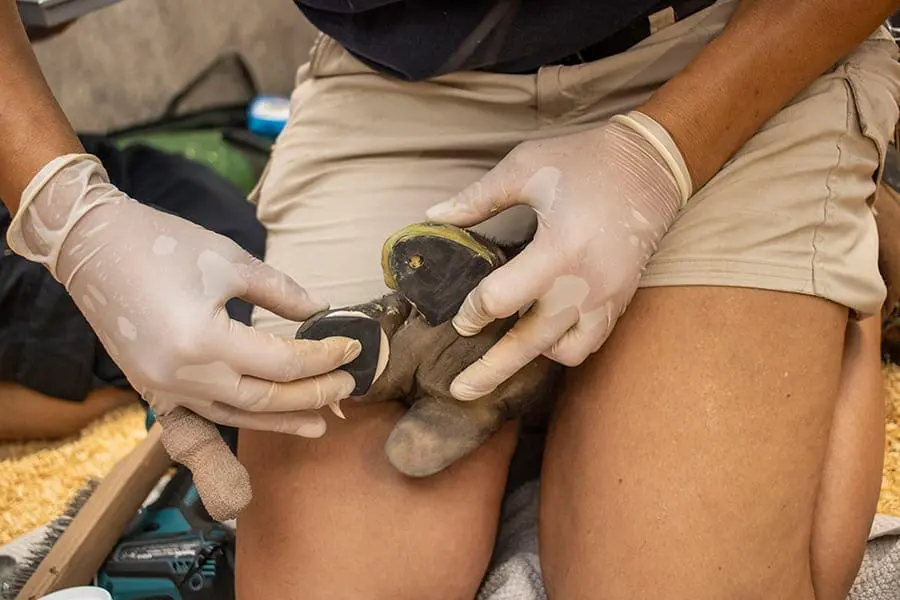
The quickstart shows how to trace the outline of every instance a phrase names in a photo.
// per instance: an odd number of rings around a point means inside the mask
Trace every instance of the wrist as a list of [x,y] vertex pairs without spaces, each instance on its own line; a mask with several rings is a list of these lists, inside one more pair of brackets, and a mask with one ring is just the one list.
[[685,205],[693,194],[693,183],[690,171],[678,146],[665,127],[648,115],[637,110],[626,113],[616,115],[611,118],[612,122],[628,128],[640,136],[654,149],[668,169],[666,175],[670,177],[678,196],[678,206],[679,210]]

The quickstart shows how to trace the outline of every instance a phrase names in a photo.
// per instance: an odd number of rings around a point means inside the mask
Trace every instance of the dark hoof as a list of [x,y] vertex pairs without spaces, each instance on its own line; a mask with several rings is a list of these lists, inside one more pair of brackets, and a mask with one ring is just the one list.
[[506,260],[501,248],[481,236],[457,227],[443,224],[422,223],[407,227],[395,233],[385,242],[382,252],[382,265],[386,285],[399,292],[417,308],[429,325],[436,326],[449,320],[458,310],[468,294],[481,280]]

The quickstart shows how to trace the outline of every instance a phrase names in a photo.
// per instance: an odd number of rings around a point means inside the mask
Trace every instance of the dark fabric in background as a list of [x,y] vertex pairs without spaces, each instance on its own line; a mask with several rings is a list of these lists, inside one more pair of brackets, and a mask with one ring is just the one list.
[[[5,235],[11,219],[8,211],[0,204],[0,229],[3,253],[0,257],[0,381],[14,382],[52,397],[81,402],[92,389],[111,386],[129,387],[124,375],[111,359],[66,291],[44,268],[12,253],[6,245]],[[256,218],[255,207],[246,201],[244,194],[210,168],[185,158],[139,145],[120,150],[101,136],[81,136],[85,149],[99,157],[109,174],[111,182],[128,195],[143,203],[179,216],[230,238],[254,256],[262,259],[265,249],[265,229]],[[231,317],[245,324],[250,324],[251,305],[235,298],[225,306]]]

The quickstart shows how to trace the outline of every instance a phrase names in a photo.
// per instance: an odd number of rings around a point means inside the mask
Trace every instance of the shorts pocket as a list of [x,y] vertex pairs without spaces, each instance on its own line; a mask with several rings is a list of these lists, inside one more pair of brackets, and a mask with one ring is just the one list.
[[879,166],[874,175],[876,183],[880,183],[883,176],[888,146],[894,136],[900,114],[898,107],[900,100],[900,64],[897,60],[897,48],[893,41],[870,38],[859,47],[847,60],[844,65],[844,74],[850,93],[855,114],[861,133],[872,142],[878,153]]

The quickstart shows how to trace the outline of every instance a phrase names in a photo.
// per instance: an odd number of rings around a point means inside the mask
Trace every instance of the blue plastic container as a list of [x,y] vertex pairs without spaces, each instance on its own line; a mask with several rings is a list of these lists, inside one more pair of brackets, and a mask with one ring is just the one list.
[[274,139],[284,128],[288,119],[290,107],[290,101],[287,97],[268,95],[256,97],[249,105],[247,118],[249,130],[254,133],[263,137]]

